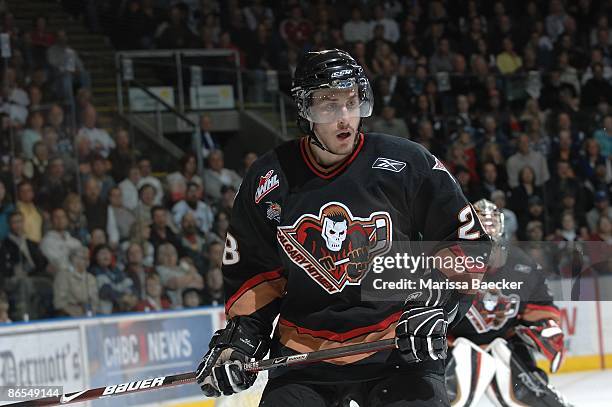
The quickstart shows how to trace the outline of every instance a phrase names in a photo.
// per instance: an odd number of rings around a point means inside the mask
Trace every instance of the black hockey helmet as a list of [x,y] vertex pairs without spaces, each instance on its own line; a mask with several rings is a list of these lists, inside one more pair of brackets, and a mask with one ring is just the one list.
[[336,90],[340,92],[354,90],[358,97],[354,105],[347,106],[348,112],[356,117],[368,117],[372,114],[373,106],[373,97],[371,87],[363,69],[352,56],[345,51],[336,49],[304,53],[297,65],[293,81],[291,92],[297,107],[298,115],[298,125],[300,129],[311,136],[319,147],[324,148],[316,138],[312,129],[312,123],[328,123],[337,119],[336,112],[321,112],[316,109],[316,98],[313,94],[316,90],[325,89]]

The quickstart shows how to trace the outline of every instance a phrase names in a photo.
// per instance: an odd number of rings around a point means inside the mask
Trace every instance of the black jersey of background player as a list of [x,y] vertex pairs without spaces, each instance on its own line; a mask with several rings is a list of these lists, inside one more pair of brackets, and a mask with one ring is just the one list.
[[[226,294],[226,313],[228,317],[245,316],[271,323],[279,315],[271,349],[271,356],[281,356],[394,337],[396,324],[402,312],[403,301],[362,301],[361,286],[374,257],[389,252],[394,242],[406,241],[418,234],[426,241],[457,241],[460,227],[470,239],[489,241],[475,215],[456,182],[440,162],[421,146],[406,139],[378,134],[359,134],[354,152],[343,161],[329,168],[322,168],[313,157],[306,138],[285,143],[256,161],[247,174],[236,198],[227,237],[223,269]],[[303,370],[303,374],[311,373],[318,378],[345,380],[344,370],[357,364],[372,368],[364,378],[372,377],[372,370],[389,367],[384,362],[396,353],[383,352],[347,357]],[[443,362],[432,363],[432,369],[443,372]],[[352,370],[351,377],[358,375]]]
[[497,269],[491,269],[486,273],[485,281],[514,281],[523,283],[520,289],[482,290],[477,293],[467,314],[451,332],[452,337],[464,337],[479,345],[489,343],[498,337],[507,337],[515,326],[523,320],[528,323],[542,319],[557,319],[559,313],[548,290],[546,283],[544,270],[522,250],[515,246],[510,245],[505,248],[507,252],[506,264]]

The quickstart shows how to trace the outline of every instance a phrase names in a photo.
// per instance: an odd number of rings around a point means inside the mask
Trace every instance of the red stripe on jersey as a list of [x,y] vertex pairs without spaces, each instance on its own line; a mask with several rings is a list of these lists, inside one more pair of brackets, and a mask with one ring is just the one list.
[[358,142],[356,147],[349,157],[342,162],[331,167],[331,171],[327,172],[312,158],[310,156],[312,153],[306,150],[309,149],[308,138],[303,138],[300,143],[300,151],[304,161],[312,172],[319,177],[325,179],[330,179],[337,175],[347,167],[357,156],[363,147],[364,141],[364,137],[362,133],[360,133]]
[[337,342],[344,342],[358,336],[386,329],[392,324],[398,321],[403,311],[400,311],[391,315],[382,321],[375,324],[357,328],[351,330],[343,333],[340,333],[327,330],[313,330],[299,326],[283,318],[279,318],[279,324],[281,324],[295,329],[300,334],[307,334],[312,336]]
[[232,305],[246,292],[252,289],[256,286],[264,282],[280,278],[281,274],[282,267],[266,272],[258,274],[245,282],[238,290],[238,291],[231,296],[226,303],[225,308],[226,315],[227,314]]
[[532,310],[547,311],[556,314],[560,315],[560,312],[558,308],[552,305],[541,305],[528,303],[525,307],[526,310]]

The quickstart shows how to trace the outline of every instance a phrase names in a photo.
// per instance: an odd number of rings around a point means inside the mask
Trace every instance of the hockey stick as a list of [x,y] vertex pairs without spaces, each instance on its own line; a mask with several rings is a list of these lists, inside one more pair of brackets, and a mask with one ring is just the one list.
[[[63,395],[15,403],[6,405],[12,407],[35,407],[63,405],[119,395],[128,394],[192,383],[196,383],[196,372],[191,372],[173,375],[107,386],[69,393]],[[392,349],[396,347],[394,338],[390,339],[345,346],[331,349],[316,351],[284,357],[280,357],[248,363],[244,365],[244,370],[255,372],[302,364],[308,364],[348,356]]]

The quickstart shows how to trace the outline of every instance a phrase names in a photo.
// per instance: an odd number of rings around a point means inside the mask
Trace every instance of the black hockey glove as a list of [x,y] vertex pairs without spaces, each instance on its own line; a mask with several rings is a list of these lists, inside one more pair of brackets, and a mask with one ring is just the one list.
[[449,298],[449,292],[437,289],[430,289],[423,291],[419,291],[409,295],[404,305],[405,310],[400,317],[395,330],[396,334],[396,344],[403,358],[410,363],[414,363],[429,360],[446,359],[448,346],[447,341],[447,333],[449,321],[448,315],[443,305]]
[[218,397],[222,395],[230,395],[245,390],[254,384],[258,373],[246,372],[242,370],[243,363],[248,362],[253,359],[260,359],[268,352],[269,344],[269,339],[259,335],[253,335],[246,325],[254,325],[252,320],[246,322],[238,317],[229,321],[226,328],[217,331],[211,339],[208,351],[200,363],[196,371],[196,379],[202,390],[207,397]]

